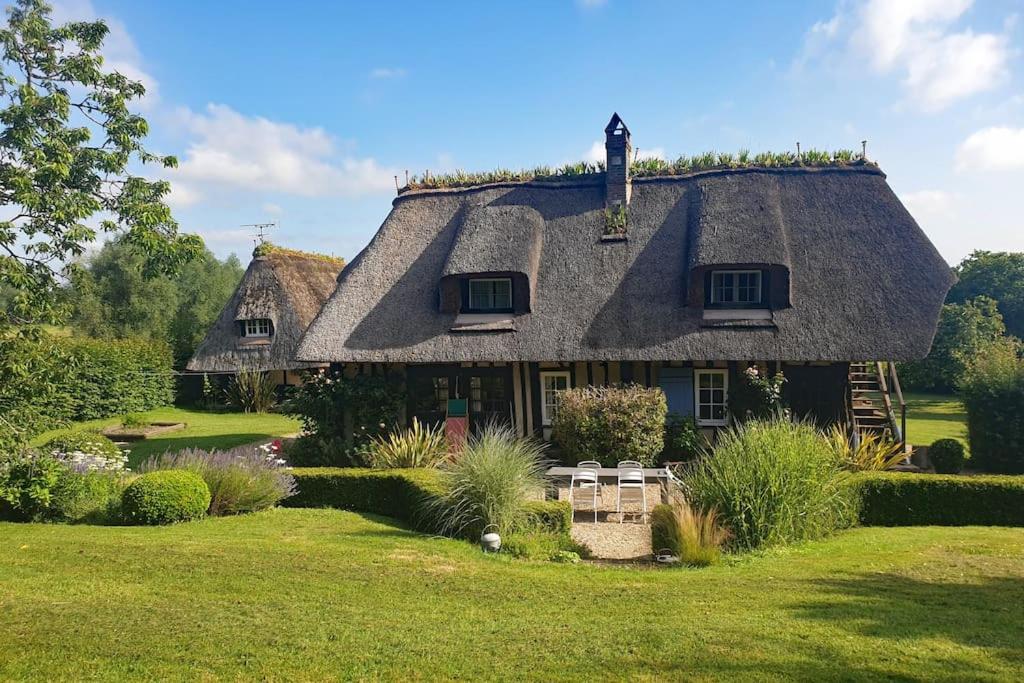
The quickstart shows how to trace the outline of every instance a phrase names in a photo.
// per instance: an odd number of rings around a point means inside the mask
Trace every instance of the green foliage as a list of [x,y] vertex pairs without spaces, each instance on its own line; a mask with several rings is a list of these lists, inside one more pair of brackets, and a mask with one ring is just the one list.
[[972,468],[982,471],[1013,474],[1024,474],[1024,371],[1024,361],[1015,348],[1004,346],[992,346],[970,366],[961,384],[961,397],[966,409]]
[[659,388],[647,388],[637,385],[611,387],[584,387],[568,389],[559,394],[558,410],[552,425],[552,438],[561,448],[567,462],[573,463],[584,460],[596,460],[607,466],[613,466],[620,460],[635,460],[649,467],[663,450],[667,405],[664,393]]
[[356,452],[346,447],[344,440],[340,437],[324,437],[314,434],[303,434],[286,446],[285,455],[288,461],[297,467],[359,467],[363,465],[363,453]]
[[928,356],[922,360],[899,364],[899,375],[904,386],[909,389],[949,393],[955,389],[963,379],[968,366],[974,358],[986,352],[993,344],[1002,343],[1005,330],[1002,318],[993,299],[981,296],[960,304],[947,304],[943,306],[934,340]]
[[94,470],[76,471],[66,467],[54,487],[47,516],[47,521],[100,524],[116,523],[120,517],[120,497],[128,481],[126,477],[116,472]]
[[218,516],[254,512],[272,507],[295,492],[295,482],[284,461],[273,454],[250,446],[243,446],[225,451],[207,451],[191,448],[175,453],[165,453],[148,460],[139,468],[140,472],[183,470],[195,472],[205,481],[210,493],[208,514]]
[[244,270],[234,254],[222,262],[206,249],[174,273],[148,276],[145,271],[146,256],[142,248],[122,240],[112,240],[75,270],[67,297],[72,307],[72,320],[76,333],[97,338],[139,337],[168,343],[171,347],[176,367],[182,367],[201,341],[240,281]]
[[210,505],[211,495],[209,488],[200,475],[193,471],[185,470],[164,470],[143,474],[131,482],[124,490],[121,500],[121,513],[124,521],[131,524],[160,525],[195,520],[205,516]]
[[769,421],[752,420],[721,433],[713,452],[687,467],[681,472],[689,502],[704,510],[716,509],[733,535],[733,545],[742,550],[823,537],[852,523],[853,500],[843,483],[846,477],[839,460],[827,439],[809,424],[792,422],[777,416]]
[[685,565],[702,567],[717,564],[721,558],[722,549],[731,534],[721,523],[717,512],[713,509],[707,511],[696,509],[678,496],[671,504],[658,505],[652,510],[651,517],[652,549],[656,552],[667,549]]
[[665,428],[664,447],[660,458],[661,462],[686,462],[694,459],[708,447],[707,441],[698,427],[693,417],[685,417],[674,413],[668,415]]
[[93,431],[79,430],[66,433],[49,440],[40,447],[43,452],[48,453],[55,452],[67,453],[78,451],[111,459],[119,456],[123,453],[114,442],[104,435]]
[[345,377],[341,372],[326,371],[310,374],[303,385],[292,388],[283,406],[284,413],[300,418],[306,432],[317,437],[332,449],[338,443],[344,444],[341,453],[333,453],[329,456],[339,464],[345,459],[357,463],[374,437],[385,434],[400,422],[400,416],[405,403],[405,391],[400,379],[394,376],[358,375],[352,378]]
[[277,385],[270,373],[256,370],[244,370],[234,375],[229,382],[225,395],[229,405],[242,410],[246,413],[266,413],[275,404]]
[[403,521],[425,531],[433,531],[436,527],[428,507],[431,500],[441,493],[441,474],[435,469],[381,470],[354,468],[294,468],[291,473],[296,479],[297,493],[281,503],[287,507],[328,507],[383,515]]
[[26,451],[16,455],[7,457],[0,461],[0,517],[21,521],[42,521],[47,519],[53,500],[54,490],[67,468],[53,456]]
[[524,504],[527,499],[546,488],[544,474],[547,464],[544,458],[545,445],[531,439],[518,437],[512,428],[503,425],[493,424],[485,426],[478,434],[472,435],[456,459],[442,470],[443,493],[433,501],[431,507],[443,533],[457,536],[461,535],[478,536],[485,527],[493,525],[500,534],[506,535],[530,526],[530,514]]
[[950,291],[947,298],[948,303],[962,304],[981,296],[987,297],[996,301],[1008,333],[1020,339],[1024,339],[1024,252],[997,252],[975,251],[960,263],[955,270],[959,280]]
[[937,474],[959,474],[963,468],[966,458],[963,444],[956,440],[947,438],[935,441],[928,449],[928,456]]
[[573,540],[569,532],[555,532],[542,528],[534,527],[521,530],[502,538],[501,552],[505,553],[517,558],[549,561],[573,564],[579,563],[581,558],[589,555],[587,548]]
[[624,205],[620,205],[613,208],[610,207],[605,209],[605,235],[622,235],[626,234],[628,225],[628,210]]
[[121,419],[121,426],[128,429],[138,429],[147,427],[149,423],[145,416],[139,413],[126,413]]
[[877,434],[862,434],[856,446],[852,442],[845,428],[834,424],[827,434],[827,438],[838,460],[849,471],[884,471],[889,470],[906,461],[907,457],[901,444],[885,438]]
[[158,157],[147,152],[141,144],[150,131],[147,122],[128,107],[146,92],[142,84],[105,68],[101,50],[109,28],[102,22],[73,22],[56,28],[51,24],[50,9],[42,0],[18,0],[8,11],[7,25],[0,32],[2,79],[0,83],[0,119],[5,127],[0,146],[4,162],[0,178],[0,203],[9,210],[0,224],[0,244],[17,246],[0,257],[0,287],[14,291],[9,305],[0,311],[0,337],[13,325],[61,322],[67,310],[57,299],[61,280],[75,269],[71,261],[97,239],[97,230],[87,220],[100,213],[100,232],[118,232],[146,253],[146,271],[171,270],[196,254],[201,243],[197,236],[180,235],[164,199],[170,187],[166,181],[149,181],[128,171],[142,162],[168,167],[176,165],[174,157]]
[[533,500],[524,502],[523,507],[527,517],[528,525],[545,529],[552,532],[561,533],[568,533],[571,529],[573,517],[572,508],[568,501],[548,500],[541,501]]
[[729,389],[729,412],[734,420],[766,419],[784,411],[783,388],[786,380],[781,370],[772,377],[762,374],[756,365],[751,365],[738,375],[737,379]]
[[378,436],[371,441],[367,451],[368,464],[375,468],[395,468],[438,467],[448,459],[448,449],[443,425],[425,426],[414,417],[412,427],[408,429],[395,429],[386,436]]
[[1024,477],[990,475],[982,476],[942,475],[899,473],[864,473],[857,475],[850,481],[860,500],[860,520],[862,524],[872,526],[913,526],[934,525],[955,526],[978,525],[1007,526],[1024,526]]

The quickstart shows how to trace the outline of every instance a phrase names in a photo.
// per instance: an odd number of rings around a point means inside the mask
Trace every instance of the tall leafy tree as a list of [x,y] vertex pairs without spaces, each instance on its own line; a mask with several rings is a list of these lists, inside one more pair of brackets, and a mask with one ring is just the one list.
[[946,300],[950,303],[963,303],[979,296],[985,296],[995,300],[1005,323],[1007,332],[1024,340],[1024,252],[999,252],[975,251],[960,263],[956,270],[959,280],[951,290]]
[[956,389],[973,360],[993,345],[1010,341],[1004,337],[1005,327],[995,301],[986,297],[979,297],[962,304],[947,304],[943,306],[934,340],[928,356],[922,360],[901,364],[899,372],[904,384],[909,388],[928,391],[950,392]]
[[59,323],[66,313],[59,304],[57,288],[73,267],[69,265],[102,232],[118,232],[145,255],[147,273],[173,269],[197,254],[200,243],[196,236],[180,234],[164,198],[170,188],[166,182],[148,180],[130,171],[136,163],[174,166],[175,158],[150,154],[142,144],[149,130],[145,119],[129,110],[130,103],[145,94],[143,84],[104,68],[101,46],[109,30],[102,21],[52,25],[50,8],[41,0],[16,0],[0,33],[0,124],[0,203],[6,215],[0,214],[0,288],[9,288],[14,294],[0,313],[0,328],[44,322]]

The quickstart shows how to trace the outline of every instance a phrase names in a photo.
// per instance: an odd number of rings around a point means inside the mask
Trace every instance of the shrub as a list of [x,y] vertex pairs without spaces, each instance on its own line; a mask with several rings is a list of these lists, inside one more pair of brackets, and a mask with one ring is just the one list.
[[193,471],[181,470],[166,470],[146,473],[132,481],[124,490],[121,501],[121,513],[124,521],[132,524],[155,525],[167,524],[198,519],[205,515],[211,500],[210,490],[200,475]]
[[285,447],[284,455],[288,462],[297,467],[357,467],[361,465],[359,454],[346,448],[343,440],[339,437],[324,437],[314,434],[303,434],[294,440]]
[[225,393],[228,404],[245,412],[266,413],[275,403],[277,386],[270,373],[251,370],[244,370],[233,376],[229,383]]
[[568,501],[544,500],[546,501],[528,501],[523,504],[529,525],[546,529],[550,531],[567,533],[571,530],[573,515],[572,508]]
[[827,433],[828,440],[839,462],[847,469],[853,471],[881,471],[890,470],[906,461],[907,457],[901,444],[884,438],[876,434],[861,434],[858,444],[854,446],[845,429],[838,425],[834,425]]
[[224,451],[209,452],[198,449],[186,449],[176,453],[159,455],[148,460],[139,468],[141,472],[153,472],[167,470],[187,470],[197,473],[205,481],[210,493],[208,513],[215,516],[252,512],[272,507],[295,492],[295,481],[289,472],[285,461],[272,454],[267,454],[250,446],[243,446]]
[[1024,473],[1024,403],[1024,361],[1011,343],[991,347],[972,364],[968,370],[961,388],[961,396],[966,409],[972,468],[982,471],[1011,474]]
[[356,468],[298,468],[291,471],[296,481],[297,493],[281,503],[287,507],[326,507],[378,514],[402,520],[419,529],[433,531],[436,526],[429,509],[429,501],[442,492],[440,472],[432,469],[395,470],[379,470]]
[[398,468],[437,467],[448,458],[448,450],[443,425],[425,426],[414,417],[412,427],[408,429],[397,429],[385,436],[378,436],[371,441],[367,450],[368,464],[375,468]]
[[301,418],[305,432],[316,437],[333,450],[340,445],[343,450],[339,453],[330,452],[331,465],[357,464],[373,438],[388,431],[400,422],[400,416],[405,404],[405,392],[399,377],[362,375],[347,379],[341,372],[329,371],[309,374],[304,384],[290,389],[288,397],[283,406],[284,413]]
[[720,560],[722,548],[730,536],[729,532],[720,522],[717,512],[713,509],[706,511],[694,508],[680,497],[669,504],[658,505],[652,510],[651,519],[652,547],[655,552],[666,549],[679,558],[682,563],[692,566],[709,566],[716,563]]
[[122,416],[121,421],[122,427],[127,428],[144,428],[148,426],[149,422],[142,413],[128,413]]
[[928,449],[928,456],[937,474],[959,474],[963,468],[966,458],[963,446],[958,440],[946,438],[935,441]]
[[777,417],[767,421],[753,420],[723,432],[713,452],[687,467],[682,474],[689,501],[702,509],[716,509],[732,533],[734,547],[747,549],[821,537],[851,523],[855,506],[838,459],[826,438],[810,425]]
[[596,460],[607,466],[613,466],[620,460],[634,460],[651,467],[663,449],[667,408],[665,395],[660,389],[628,385],[613,387],[585,387],[569,389],[559,394],[558,410],[553,423],[552,438],[560,446],[567,461],[573,463],[583,460]]
[[506,538],[502,539],[501,551],[514,557],[528,559],[575,563],[579,562],[581,557],[585,557],[589,554],[587,548],[574,541],[568,532],[554,532],[541,528],[527,528],[511,534]]
[[782,392],[786,379],[782,372],[777,372],[772,378],[762,374],[756,365],[751,365],[742,372],[730,388],[728,405],[730,414],[735,420],[744,421],[752,419],[766,419],[782,412],[784,408]]
[[73,431],[50,439],[41,447],[42,451],[52,455],[59,460],[66,463],[74,469],[81,471],[91,470],[118,471],[124,470],[127,464],[127,452],[120,449],[113,441],[99,433],[87,431]]
[[500,534],[507,535],[528,526],[530,518],[525,502],[529,496],[546,487],[544,472],[546,468],[544,453],[545,446],[531,439],[518,437],[511,427],[492,423],[470,438],[458,458],[442,471],[443,493],[432,502],[432,508],[440,523],[442,532],[453,535],[478,535],[485,526],[494,525]]
[[123,486],[123,480],[118,472],[72,465],[48,453],[40,453],[28,451],[0,463],[0,517],[17,521],[106,522],[116,507],[118,497]]
[[952,526],[971,525],[1024,526],[1024,477],[1001,476],[997,475],[975,476],[898,473],[864,473],[853,476],[850,483],[860,498],[860,520],[862,524],[877,526],[943,525]]
[[670,414],[667,419],[665,428],[664,447],[660,458],[662,462],[684,462],[694,460],[707,446],[707,441],[700,431],[693,417],[685,417],[675,414]]
[[49,511],[45,518],[49,521],[82,522],[97,524],[115,523],[120,517],[120,497],[127,483],[127,478],[116,472],[98,470],[76,471],[67,468],[59,477],[53,489]]

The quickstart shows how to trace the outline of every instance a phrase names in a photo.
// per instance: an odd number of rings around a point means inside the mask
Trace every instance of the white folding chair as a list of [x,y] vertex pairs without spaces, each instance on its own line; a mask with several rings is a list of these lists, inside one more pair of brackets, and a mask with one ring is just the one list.
[[619,461],[617,465],[618,469],[629,468],[642,468],[642,464],[637,461],[627,460]]
[[622,506],[622,499],[624,490],[631,493],[639,491],[642,504],[642,513],[641,520],[645,521],[647,512],[646,495],[646,490],[643,467],[621,467],[618,469],[617,486],[617,497],[616,510],[619,517],[619,521],[621,524],[623,519]]
[[570,484],[569,495],[569,502],[574,513],[576,509],[575,503],[577,499],[583,499],[590,498],[594,516],[594,522],[597,523],[598,509],[598,500],[600,489],[597,469],[600,465],[591,461],[579,463],[580,467],[573,472]]

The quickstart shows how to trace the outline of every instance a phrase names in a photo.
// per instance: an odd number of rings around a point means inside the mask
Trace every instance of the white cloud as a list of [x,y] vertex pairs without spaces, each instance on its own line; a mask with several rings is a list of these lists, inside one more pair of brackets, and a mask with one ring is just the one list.
[[909,99],[924,111],[938,111],[961,99],[995,88],[1008,80],[1010,60],[1014,53],[1010,46],[1008,34],[1013,23],[1009,18],[1004,24],[1004,34],[977,32],[970,28],[958,29],[954,27],[973,4],[973,0],[868,0],[855,6],[843,2],[832,20],[814,23],[807,33],[804,52],[795,65],[802,68],[816,56],[843,39],[856,61],[867,59],[876,73],[901,75]]
[[373,159],[337,155],[335,139],[321,128],[304,128],[259,117],[248,117],[224,105],[210,104],[202,114],[184,108],[178,111],[179,121],[192,137],[177,169],[168,172],[172,181],[185,183],[190,190],[211,185],[251,191],[276,192],[309,197],[320,196],[355,196],[392,190],[394,171],[383,168]]
[[593,163],[601,162],[605,161],[606,153],[604,142],[599,141],[595,141],[584,156],[584,160]]
[[[595,141],[583,156],[584,160],[592,163],[603,162],[606,160],[606,154],[605,143],[600,141]],[[664,148],[660,147],[655,147],[651,148],[634,148],[635,159],[640,160],[653,158],[666,159]]]
[[262,205],[262,210],[267,214],[274,216],[279,216],[283,213],[283,209],[280,205],[273,203],[267,202]]
[[118,72],[130,79],[141,82],[146,88],[146,95],[137,102],[141,109],[151,109],[159,101],[158,82],[144,67],[141,52],[122,21],[110,16],[102,16],[98,13],[90,0],[60,0],[53,3],[52,19],[56,25],[72,21],[94,21],[102,18],[108,28],[108,33],[103,43],[101,51],[104,58],[104,66],[109,70]]
[[1017,169],[1024,169],[1024,128],[998,127],[984,128],[972,134],[961,143],[956,152],[956,167],[958,171],[980,170],[985,171],[1001,171]]
[[407,75],[407,70],[403,68],[391,67],[378,67],[370,70],[369,77],[372,79],[394,79],[401,78]]
[[913,216],[921,222],[939,216],[946,216],[955,210],[955,198],[951,193],[940,190],[928,189],[902,194],[901,200]]

